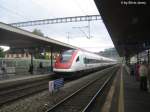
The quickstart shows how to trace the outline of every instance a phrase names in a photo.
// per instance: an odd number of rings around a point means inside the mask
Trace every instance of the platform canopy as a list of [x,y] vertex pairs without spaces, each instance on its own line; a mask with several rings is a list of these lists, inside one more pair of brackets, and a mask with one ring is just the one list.
[[138,53],[142,51],[150,48],[150,5],[150,1],[146,0],[95,0],[96,5],[99,11],[105,25],[117,50],[120,56],[131,56]]
[[28,49],[43,47],[53,47],[54,50],[59,49],[69,49],[73,48],[74,49],[78,49],[77,47],[61,42],[47,37],[43,37],[39,36],[27,31],[14,27],[11,26],[0,22],[0,46],[11,46],[9,47],[19,49],[30,48]]

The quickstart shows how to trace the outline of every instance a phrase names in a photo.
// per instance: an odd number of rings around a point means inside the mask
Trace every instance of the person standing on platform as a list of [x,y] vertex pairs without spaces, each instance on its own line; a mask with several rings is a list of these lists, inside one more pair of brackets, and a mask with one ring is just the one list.
[[3,72],[3,75],[6,75],[6,72],[7,66],[5,61],[3,61],[2,68],[1,68]]
[[39,64],[39,68],[42,69],[43,67],[43,63],[41,61]]
[[139,72],[140,63],[139,65],[137,62],[136,66],[135,70],[136,68],[135,72],[135,76],[137,81],[141,80],[140,79]]
[[148,74],[147,79],[148,81],[147,80],[148,84],[148,92],[150,92],[150,64],[148,64]]
[[147,79],[148,73],[148,69],[145,62],[143,62],[140,66],[139,70],[140,82],[140,89],[143,90],[147,91]]
[[133,76],[134,76],[134,71],[135,73],[134,68],[134,64],[132,65],[130,65],[130,75]]
[[31,64],[30,64],[28,73],[29,71],[31,75],[32,73],[33,75],[33,65]]

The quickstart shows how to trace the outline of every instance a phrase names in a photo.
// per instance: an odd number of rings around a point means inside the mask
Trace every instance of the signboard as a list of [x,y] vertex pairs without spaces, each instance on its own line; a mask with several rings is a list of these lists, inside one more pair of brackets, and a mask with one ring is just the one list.
[[60,79],[58,79],[54,80],[54,90],[57,89],[58,89],[64,86],[64,79],[62,78]]
[[53,92],[54,90],[58,90],[60,88],[64,86],[64,79],[62,78],[58,79],[52,81],[49,81],[49,92]]
[[53,92],[54,90],[54,81],[49,81],[49,92]]

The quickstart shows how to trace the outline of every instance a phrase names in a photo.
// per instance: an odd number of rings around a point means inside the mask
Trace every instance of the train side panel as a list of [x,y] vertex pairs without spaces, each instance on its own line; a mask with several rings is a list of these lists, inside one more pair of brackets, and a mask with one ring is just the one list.
[[[63,52],[65,53],[61,55],[63,56],[58,58],[61,58],[57,60],[54,67],[53,71],[59,74],[63,74],[61,75],[71,77],[73,74],[76,75],[77,75],[82,72],[92,71],[97,69],[101,67],[104,67],[108,65],[113,62],[113,63],[115,62],[111,59],[100,56],[96,54],[87,52],[82,50],[69,50],[65,52]],[[63,62],[63,57],[64,59],[64,60],[68,58],[69,56],[69,59],[67,61]],[[74,74],[74,73],[78,72],[78,74]]]

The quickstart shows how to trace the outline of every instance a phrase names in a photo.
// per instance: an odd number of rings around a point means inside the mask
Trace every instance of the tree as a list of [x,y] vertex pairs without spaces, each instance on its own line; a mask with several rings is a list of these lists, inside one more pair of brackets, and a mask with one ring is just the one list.
[[44,37],[44,35],[40,29],[35,29],[31,32],[34,34]]
[[[44,59],[44,58],[43,54],[42,56],[38,49],[35,51],[34,57],[37,59]],[[34,29],[32,32],[33,34],[44,37],[44,33],[41,33],[43,32],[39,29]]]
[[4,51],[0,46],[0,56],[1,58],[5,57],[5,52]]
[[114,48],[109,48],[104,50],[104,51],[99,52],[99,54],[105,57],[109,57],[118,58],[119,56],[115,48],[113,47]]

